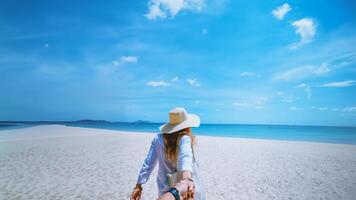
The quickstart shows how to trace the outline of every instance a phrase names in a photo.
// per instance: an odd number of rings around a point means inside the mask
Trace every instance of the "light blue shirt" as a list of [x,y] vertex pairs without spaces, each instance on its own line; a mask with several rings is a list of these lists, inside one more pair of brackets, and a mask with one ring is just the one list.
[[179,143],[178,163],[172,163],[166,159],[165,155],[163,135],[162,134],[158,134],[152,141],[150,149],[146,158],[144,162],[138,178],[138,183],[143,184],[147,182],[149,177],[158,161],[159,165],[157,180],[158,189],[160,194],[164,193],[169,188],[167,182],[167,174],[176,172],[176,168],[180,172],[186,170],[190,171],[193,175],[193,151],[191,147],[191,139],[188,135],[183,135]]

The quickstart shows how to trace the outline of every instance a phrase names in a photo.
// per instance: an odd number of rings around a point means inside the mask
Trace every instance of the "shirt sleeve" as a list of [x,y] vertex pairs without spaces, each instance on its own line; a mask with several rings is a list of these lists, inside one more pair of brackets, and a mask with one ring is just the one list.
[[191,137],[186,135],[182,137],[179,144],[178,165],[178,170],[180,171],[189,170],[187,171],[193,172],[193,153],[191,145]]
[[142,184],[146,183],[153,170],[156,165],[158,158],[157,145],[158,139],[158,135],[152,140],[150,149],[145,160],[139,174],[137,183]]

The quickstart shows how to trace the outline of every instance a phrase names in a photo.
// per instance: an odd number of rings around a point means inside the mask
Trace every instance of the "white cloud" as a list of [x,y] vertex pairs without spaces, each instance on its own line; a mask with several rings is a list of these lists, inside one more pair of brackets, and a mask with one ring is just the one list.
[[326,62],[323,62],[320,66],[315,68],[315,74],[318,75],[322,75],[327,73],[331,71]]
[[284,98],[280,101],[287,103],[292,103],[293,102],[293,98],[289,97],[286,97]]
[[328,110],[336,112],[356,112],[356,107],[352,106],[354,107],[337,108],[320,107],[313,106],[310,108],[314,110],[326,111]]
[[161,10],[160,5],[159,3],[152,3],[152,1],[150,1],[148,5],[149,9],[149,12],[145,15],[146,17],[147,18],[151,20],[155,20],[157,18],[166,18],[166,13]]
[[274,79],[277,80],[290,81],[294,80],[298,80],[313,76],[320,76],[326,74],[331,71],[327,63],[323,62],[321,65],[309,65],[293,68],[284,72],[278,73],[280,74],[275,75]]
[[129,62],[127,63],[131,62],[136,63],[137,61],[137,57],[135,56],[123,56],[118,59],[123,62]]
[[291,10],[291,8],[289,4],[286,3],[284,4],[283,5],[278,7],[272,11],[272,13],[276,19],[281,20],[283,20],[284,16]]
[[251,76],[255,76],[258,74],[251,72],[243,72],[239,75],[242,77]]
[[321,108],[317,108],[322,111],[328,110],[328,108],[326,107],[319,107]]
[[304,83],[302,83],[296,86],[296,88],[299,88],[304,89],[304,90],[306,94],[308,99],[310,99],[312,95],[312,92],[311,87]]
[[204,0],[149,0],[148,5],[149,12],[145,15],[147,19],[154,20],[158,18],[165,18],[169,16],[173,18],[181,11],[185,10],[189,10],[200,11],[204,5]]
[[186,80],[190,85],[198,87],[200,86],[200,83],[196,80],[198,79],[186,79]]
[[[340,68],[347,66],[348,66],[355,63],[356,61],[356,52],[350,52],[352,53],[347,53],[340,56],[336,57],[332,59],[331,60],[332,64],[333,62],[333,67],[337,69]],[[345,43],[347,43],[346,41]]]
[[264,106],[260,105],[252,104],[244,102],[234,102],[233,105],[239,107],[253,108],[260,109],[264,108]]
[[311,109],[315,110],[324,111],[329,110],[329,108],[327,107],[320,107],[312,106]]
[[343,108],[342,111],[345,112],[356,112],[356,107],[345,107],[347,108]]
[[203,29],[202,30],[202,34],[204,35],[208,34],[208,30],[205,28]]
[[[146,85],[153,87],[164,87],[169,86],[174,83],[170,83],[168,80],[168,82],[162,80],[160,81],[151,81],[146,83]],[[175,82],[179,80],[178,76],[176,76],[170,80],[171,82]]]
[[293,96],[284,94],[284,92],[280,91],[279,92],[278,90],[277,95],[282,98],[281,101],[286,103],[290,103],[293,102]]
[[298,107],[292,106],[294,107],[289,107],[289,110],[293,110],[293,111],[298,109],[296,108]]
[[[329,110],[333,111],[348,112],[356,112],[356,107],[352,106],[354,107],[337,108],[333,108]],[[314,109],[317,107],[312,107],[312,109]]]
[[296,88],[304,88],[308,86],[304,83],[302,83],[298,85],[297,84]]
[[164,82],[166,81],[151,81],[146,83],[147,86],[156,87],[165,87],[170,85],[171,84]]
[[268,99],[269,98],[259,98],[255,100],[255,105],[259,106],[263,106],[263,108],[266,103]]
[[239,107],[251,108],[260,109],[264,108],[265,105],[268,99],[266,98],[258,98],[254,100],[253,99],[248,101],[237,101],[233,103],[234,106]]
[[293,111],[300,110],[304,110],[304,108],[296,107],[297,106],[292,106],[288,108],[290,109],[289,110]]
[[122,56],[120,57],[116,60],[112,61],[112,64],[115,66],[124,65],[122,64],[131,63],[137,63],[138,59],[136,56]]
[[295,21],[291,24],[296,28],[295,34],[301,37],[299,42],[292,45],[291,44],[291,49],[296,49],[300,47],[301,45],[306,44],[312,42],[313,39],[316,33],[316,25],[314,21],[312,19],[308,18],[303,18],[303,19]]
[[355,85],[356,81],[352,80],[348,80],[348,81],[335,82],[327,83],[320,85],[320,87],[346,87]]

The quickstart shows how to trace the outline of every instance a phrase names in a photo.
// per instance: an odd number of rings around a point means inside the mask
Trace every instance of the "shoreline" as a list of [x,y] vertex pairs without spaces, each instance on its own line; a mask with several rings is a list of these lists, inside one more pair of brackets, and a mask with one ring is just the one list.
[[[200,133],[195,133],[194,131],[194,135],[201,137],[214,137],[229,138],[233,139],[235,138],[240,139],[261,140],[275,141],[296,142],[318,143],[325,144],[330,144],[351,145],[356,145],[356,142],[343,142],[323,140],[319,141],[320,140],[306,139],[294,139],[272,138],[264,138],[249,136],[244,137],[244,136],[219,135],[215,135]],[[63,126],[77,128],[92,129],[107,131],[113,131],[120,134],[124,133],[124,134],[128,133],[133,134],[158,134],[159,132],[142,131],[138,130],[120,130],[111,128],[89,127],[71,125],[63,124],[37,124],[35,125],[31,125],[20,127],[13,127],[6,129],[0,129],[0,139],[1,137],[2,132],[4,132],[14,130],[19,130],[29,128],[45,126]]]
[[[1,123],[8,124],[32,124],[53,125],[57,125],[55,124],[62,125],[68,123],[88,123],[84,121],[89,121],[89,123],[115,124],[119,123],[126,124],[156,124],[161,125],[167,123],[165,122],[153,122],[149,121],[145,122],[137,122],[117,121],[95,120],[85,119],[87,120],[63,121],[48,121],[44,120],[36,121],[28,121],[24,120],[14,121],[8,121],[6,120],[0,121],[0,126],[2,124]],[[356,125],[323,125],[319,124],[315,125],[309,124],[267,124],[261,123],[262,124],[233,123],[203,123],[203,125],[232,125],[253,126],[274,126],[305,127],[315,127],[336,128],[356,128]],[[136,121],[140,121],[142,120],[138,120]]]
[[[72,127],[60,125],[48,125],[7,131],[0,133],[0,199],[128,199],[136,182],[139,171],[145,158],[155,133],[143,133],[87,128]],[[353,199],[356,194],[356,145],[256,139],[213,137],[197,135],[196,153],[204,186],[207,193],[207,199],[275,199],[279,200],[292,199]],[[157,165],[144,187],[142,200],[149,200],[157,198],[156,176],[158,167]]]

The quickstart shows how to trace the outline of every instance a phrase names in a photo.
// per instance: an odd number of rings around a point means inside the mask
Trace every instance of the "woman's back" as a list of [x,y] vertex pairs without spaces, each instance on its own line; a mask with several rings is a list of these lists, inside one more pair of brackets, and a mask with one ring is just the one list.
[[164,139],[162,134],[158,134],[152,141],[150,150],[147,157],[144,162],[143,166],[139,175],[138,182],[141,183],[145,183],[151,173],[157,162],[159,163],[157,182],[160,194],[164,193],[169,188],[167,184],[167,174],[173,173],[176,171],[182,171],[187,170],[193,173],[193,151],[191,147],[191,138],[187,135],[182,136],[179,142],[178,153],[178,159],[177,163],[173,163],[173,162],[167,159],[165,152]]

